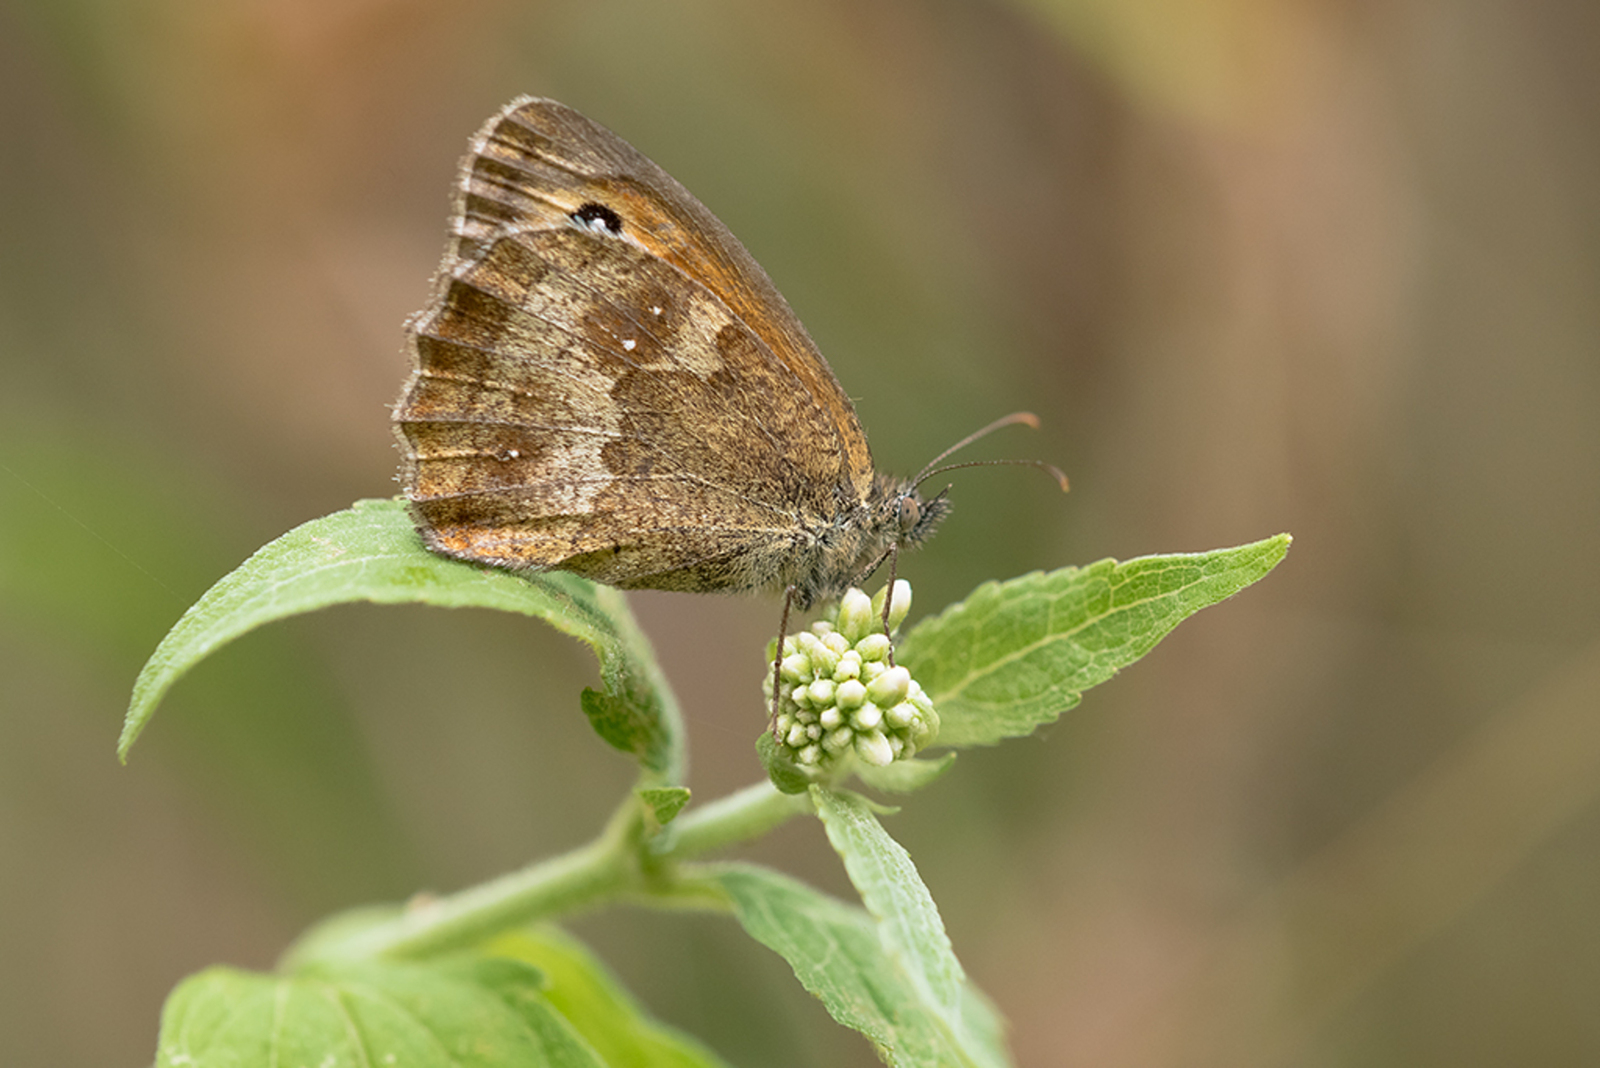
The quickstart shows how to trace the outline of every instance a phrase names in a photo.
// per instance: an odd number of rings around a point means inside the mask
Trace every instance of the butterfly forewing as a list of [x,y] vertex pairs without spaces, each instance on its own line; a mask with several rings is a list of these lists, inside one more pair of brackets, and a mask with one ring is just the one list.
[[468,215],[480,200],[502,199],[501,211],[536,200],[567,217],[591,203],[611,208],[625,224],[626,236],[709,289],[787,365],[827,423],[836,429],[857,492],[864,495],[873,472],[866,440],[846,394],[800,322],[762,268],[724,225],[674,178],[611,131],[556,101],[527,98],[507,106],[475,138],[473,155],[464,165],[458,214]]
[[424,535],[436,549],[475,560],[517,567],[562,567],[615,585],[691,589],[746,589],[787,581],[784,559],[808,534],[862,508],[873,478],[864,435],[837,381],[767,277],[720,223],[673,180],[621,140],[558,103],[525,99],[506,108],[475,139],[458,187],[452,242],[435,284],[434,301],[409,326],[417,368],[395,415],[407,454],[406,487]]

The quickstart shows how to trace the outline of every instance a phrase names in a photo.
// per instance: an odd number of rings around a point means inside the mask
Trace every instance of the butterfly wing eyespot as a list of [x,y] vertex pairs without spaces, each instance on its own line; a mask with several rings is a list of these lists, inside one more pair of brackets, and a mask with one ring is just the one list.
[[623,229],[623,219],[612,209],[604,205],[592,202],[587,202],[570,215],[571,220],[581,226],[596,232],[608,232],[613,235],[620,235]]

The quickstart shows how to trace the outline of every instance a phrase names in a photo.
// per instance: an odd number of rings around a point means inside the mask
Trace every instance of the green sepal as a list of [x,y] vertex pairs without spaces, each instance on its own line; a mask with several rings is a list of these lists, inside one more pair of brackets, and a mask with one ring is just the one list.
[[804,793],[813,783],[812,778],[790,758],[788,749],[774,740],[769,731],[764,731],[757,737],[756,748],[762,764],[775,788],[783,793],[792,795]]
[[856,767],[856,773],[863,784],[877,791],[896,794],[909,794],[930,784],[943,776],[954,764],[958,756],[957,751],[951,750],[930,759],[899,760],[881,768],[859,763]]

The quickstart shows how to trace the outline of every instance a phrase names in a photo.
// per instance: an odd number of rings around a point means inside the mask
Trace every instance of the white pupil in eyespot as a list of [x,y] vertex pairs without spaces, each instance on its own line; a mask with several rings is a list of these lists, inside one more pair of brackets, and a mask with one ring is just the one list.
[[612,209],[603,205],[591,202],[585,204],[568,216],[576,225],[595,232],[614,235],[621,233],[623,226],[621,217]]

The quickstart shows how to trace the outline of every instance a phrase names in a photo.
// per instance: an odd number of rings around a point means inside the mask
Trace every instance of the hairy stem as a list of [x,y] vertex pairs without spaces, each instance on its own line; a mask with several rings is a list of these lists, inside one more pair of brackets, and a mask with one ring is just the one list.
[[422,959],[472,947],[509,928],[589,908],[626,896],[632,902],[676,907],[711,902],[691,887],[679,886],[674,874],[676,864],[704,853],[761,836],[793,816],[811,810],[807,795],[783,795],[764,781],[687,812],[653,840],[644,837],[641,805],[631,793],[595,840],[579,848],[449,895],[407,906],[402,913],[339,937],[315,938],[291,950],[284,962],[290,968],[317,961],[372,959]]

